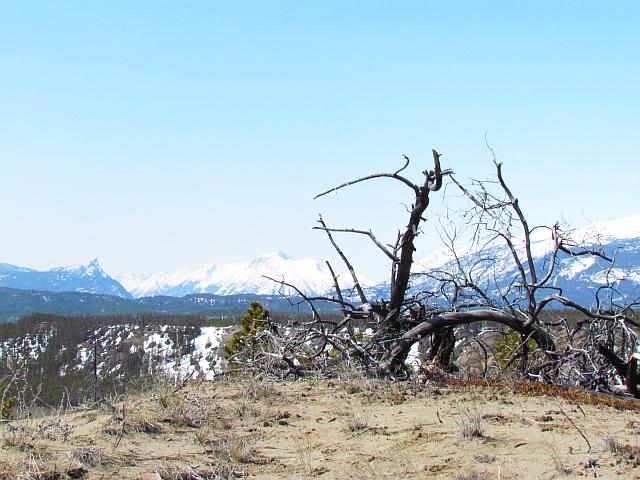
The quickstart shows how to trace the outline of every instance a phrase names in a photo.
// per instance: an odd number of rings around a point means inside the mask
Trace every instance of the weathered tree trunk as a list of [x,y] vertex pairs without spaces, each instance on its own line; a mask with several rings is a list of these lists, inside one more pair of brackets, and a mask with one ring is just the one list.
[[529,352],[528,337],[522,333],[521,338],[521,345],[520,360],[519,369],[521,373],[525,373],[527,369],[529,361]]
[[452,357],[455,346],[455,332],[454,328],[443,328],[434,332],[431,337],[431,347],[426,357],[427,362],[437,366],[444,371],[451,371],[452,363]]
[[407,332],[394,343],[385,356],[380,367],[380,374],[391,375],[401,373],[409,351],[413,344],[428,335],[440,329],[478,322],[490,322],[503,324],[524,335],[530,336],[538,345],[546,351],[555,351],[555,344],[550,335],[533,324],[525,324],[516,318],[502,311],[496,310],[477,310],[465,312],[454,312],[444,313],[430,318]]
[[598,352],[606,358],[609,363],[613,365],[621,378],[622,378],[629,393],[636,398],[640,398],[640,391],[637,386],[640,382],[640,376],[638,375],[637,364],[637,359],[633,355],[628,363],[624,361],[612,350],[604,345],[598,345]]
[[434,162],[434,171],[425,173],[425,181],[423,185],[415,189],[415,200],[410,214],[409,223],[400,241],[400,259],[394,267],[395,271],[393,277],[394,281],[391,286],[388,324],[392,329],[396,326],[409,284],[409,280],[413,261],[413,254],[415,250],[414,241],[418,234],[423,215],[429,204],[429,192],[439,190],[442,185],[442,175],[438,151],[432,150]]

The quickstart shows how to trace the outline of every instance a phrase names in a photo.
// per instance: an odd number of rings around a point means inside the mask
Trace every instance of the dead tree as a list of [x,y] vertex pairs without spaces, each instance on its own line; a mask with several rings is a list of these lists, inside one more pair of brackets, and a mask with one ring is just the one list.
[[[554,284],[561,257],[573,260],[586,256],[606,262],[610,271],[615,264],[614,258],[574,237],[574,231],[562,229],[559,225],[530,227],[517,198],[512,193],[503,176],[502,166],[495,159],[496,181],[475,182],[474,191],[462,185],[452,177],[452,182],[471,203],[471,209],[464,213],[477,245],[478,257],[475,261],[457,262],[455,271],[441,272],[442,283],[455,293],[452,308],[463,309],[467,303],[475,309],[486,307],[497,308],[509,314],[517,323],[513,329],[522,335],[518,354],[520,369],[526,376],[557,385],[575,385],[593,389],[611,390],[613,383],[621,383],[632,396],[638,397],[638,381],[637,366],[634,361],[634,350],[637,346],[638,324],[633,308],[635,304],[629,298],[618,304],[612,300],[616,285],[608,279],[596,291],[592,305],[581,305],[565,295],[561,288]],[[496,257],[505,253],[517,272],[510,284],[498,285],[486,280],[482,284],[472,270],[477,263],[483,264],[486,277],[486,264],[499,261]],[[554,307],[577,312],[582,319],[571,327],[563,318],[553,323],[545,319],[545,311]],[[542,241],[551,246],[542,259],[534,254],[534,244]],[[536,352],[529,352],[528,339],[533,338],[539,347]],[[543,344],[535,337],[543,333]],[[530,358],[533,353],[537,354],[536,360]]]
[[[522,339],[509,364],[517,363],[519,371],[524,377],[558,385],[575,385],[611,391],[615,382],[623,384],[631,395],[638,396],[637,342],[638,326],[631,304],[621,305],[601,302],[605,293],[616,287],[612,282],[598,288],[594,306],[581,305],[571,300],[553,283],[561,256],[572,258],[591,256],[613,264],[614,258],[597,249],[584,247],[557,224],[551,227],[530,227],[522,208],[503,177],[502,164],[495,162],[496,180],[475,182],[465,187],[450,171],[441,169],[439,153],[433,150],[433,170],[424,170],[422,182],[416,184],[401,174],[409,164],[407,156],[403,167],[393,172],[368,175],[319,193],[315,198],[370,180],[389,179],[399,182],[411,190],[413,198],[407,224],[391,245],[384,244],[370,230],[328,227],[322,216],[316,229],[324,231],[350,273],[358,299],[344,295],[331,265],[327,263],[334,280],[335,295],[310,298],[285,280],[271,279],[284,286],[293,287],[312,310],[313,316],[309,321],[290,326],[278,334],[268,331],[262,334],[270,337],[267,358],[278,359],[286,374],[302,375],[311,370],[328,372],[343,359],[354,361],[370,374],[397,377],[407,376],[406,361],[409,351],[416,342],[431,337],[434,348],[430,359],[450,364],[456,329],[464,325],[479,325],[479,337],[485,325],[498,325],[518,333]],[[411,286],[415,247],[432,193],[441,189],[445,177],[471,205],[461,216],[465,230],[470,233],[475,255],[458,255],[457,235],[448,235],[452,260],[447,269],[423,273],[432,280],[433,289],[417,292]],[[367,236],[391,263],[389,293],[385,300],[370,302],[359,282],[356,271],[333,236],[344,233]],[[514,267],[516,274],[510,283],[500,285],[487,278],[485,266],[492,263],[505,262]],[[578,312],[582,319],[574,326],[562,319],[550,323],[544,312],[554,306]],[[332,302],[340,306],[342,321],[326,320],[315,306],[316,302]],[[539,232],[545,233],[551,246],[541,263],[534,250]]]
[[[359,294],[363,305],[369,305],[350,264],[331,236],[331,232],[359,233],[367,235],[374,243],[392,262],[390,280],[389,301],[372,305],[370,310],[384,319],[377,325],[375,336],[376,342],[387,342],[391,339],[395,338],[403,331],[404,315],[409,303],[406,298],[413,262],[413,254],[416,249],[414,242],[420,231],[420,225],[424,219],[423,215],[429,205],[431,192],[437,192],[442,186],[442,180],[443,174],[440,163],[440,155],[436,150],[432,150],[434,169],[423,171],[424,179],[421,185],[412,182],[400,174],[409,164],[409,158],[405,156],[405,163],[403,167],[392,173],[380,173],[367,176],[348,182],[316,195],[315,199],[349,186],[362,182],[380,178],[390,178],[400,182],[412,190],[414,198],[410,211],[408,223],[403,233],[398,235],[395,245],[390,249],[379,241],[372,232],[352,229],[334,229],[326,227],[321,217],[320,222],[322,226],[314,228],[326,231],[329,238],[350,271]],[[451,172],[444,172],[445,176]]]

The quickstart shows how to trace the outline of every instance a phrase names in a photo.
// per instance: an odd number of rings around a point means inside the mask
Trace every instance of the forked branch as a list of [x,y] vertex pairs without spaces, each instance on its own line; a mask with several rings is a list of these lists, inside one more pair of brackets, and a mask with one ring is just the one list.
[[349,228],[337,228],[317,227],[317,226],[312,229],[318,230],[322,230],[328,232],[352,233],[365,235],[369,237],[378,248],[388,257],[393,261],[399,261],[399,258],[394,255],[388,248],[380,242],[370,230],[367,231]]
[[358,294],[363,304],[368,303],[367,299],[358,279],[354,269],[352,265],[346,256],[334,240],[330,230],[327,227],[321,215],[320,215],[318,221],[327,235],[331,243],[345,264],[351,275],[354,285],[354,287]]

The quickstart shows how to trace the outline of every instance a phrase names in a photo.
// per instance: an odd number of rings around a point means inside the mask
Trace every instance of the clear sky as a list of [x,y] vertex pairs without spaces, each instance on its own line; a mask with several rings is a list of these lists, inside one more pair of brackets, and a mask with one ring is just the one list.
[[[383,241],[393,241],[395,229],[406,224],[402,202],[412,201],[403,187],[380,180],[315,202],[312,195],[343,181],[373,172],[396,170],[404,153],[412,158],[412,176],[431,165],[430,148],[437,148],[460,179],[487,176],[494,171],[483,139],[486,133],[532,222],[552,222],[562,216],[578,224],[639,214],[640,90],[640,2],[534,1],[445,1],[435,2],[285,2],[197,1],[57,2],[1,1],[0,8],[0,261],[37,268],[81,263],[96,255],[107,272],[147,272],[246,259],[277,249],[296,257],[335,258],[322,233],[310,231],[320,211],[332,226],[372,227]],[[372,278],[386,275],[387,263],[365,239],[341,239],[357,267]],[[438,247],[438,238],[429,229],[421,241],[418,256]],[[430,220],[442,207],[434,196]]]

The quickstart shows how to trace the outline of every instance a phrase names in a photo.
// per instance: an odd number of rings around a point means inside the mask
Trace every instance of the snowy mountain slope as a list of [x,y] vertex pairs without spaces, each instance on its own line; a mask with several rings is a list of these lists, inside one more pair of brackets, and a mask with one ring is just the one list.
[[36,270],[31,269],[17,266],[5,263],[0,263],[0,275],[9,275],[15,273],[19,273],[36,272]]
[[33,330],[18,336],[0,339],[0,363],[6,363],[8,357],[24,368],[31,366],[46,371],[48,382],[61,382],[63,377],[79,377],[90,378],[93,374],[93,357],[96,353],[96,374],[106,385],[139,373],[143,369],[149,370],[158,369],[168,375],[183,378],[190,376],[194,378],[203,377],[211,379],[214,374],[221,371],[222,357],[219,347],[223,339],[231,331],[230,327],[160,324],[110,324],[93,327],[89,325],[73,325],[76,331],[70,332],[59,325],[45,322],[33,326]]
[[[566,296],[586,305],[593,305],[598,287],[608,282],[615,282],[617,292],[614,296],[614,300],[631,300],[640,297],[640,215],[608,222],[601,222],[577,229],[571,233],[571,238],[586,247],[601,250],[609,256],[615,256],[615,267],[610,269],[611,264],[603,259],[591,256],[571,257],[563,253],[559,255],[553,280],[549,285],[560,288]],[[467,272],[472,272],[475,283],[490,291],[497,289],[505,290],[518,275],[517,267],[505,246],[501,244],[495,244],[479,251],[460,248],[458,253],[460,263]],[[412,281],[412,290],[434,291],[439,289],[439,281],[432,276],[441,278],[447,273],[454,273],[458,271],[458,265],[450,251],[441,249],[416,262],[413,269],[414,274],[425,273],[429,275],[416,275]],[[547,230],[540,230],[535,232],[532,239],[532,251],[537,272],[546,271],[553,243]],[[377,297],[385,297],[388,293],[388,282],[383,282],[370,289]],[[516,248],[523,250],[522,242]]]
[[95,258],[85,264],[74,267],[60,267],[45,271],[41,271],[4,264],[0,264],[0,286],[5,287],[26,290],[36,290],[56,292],[82,292],[118,296],[124,298],[132,298],[121,284],[104,272]]
[[[333,280],[325,264],[311,259],[294,259],[282,252],[275,252],[259,256],[249,261],[225,264],[211,264],[191,272],[182,270],[144,275],[123,274],[116,277],[129,291],[135,297],[164,295],[179,296],[196,293],[209,293],[219,295],[230,295],[244,293],[264,295],[274,295],[281,291],[280,285],[263,277],[265,275],[275,279],[283,279],[297,287],[307,294],[324,294],[332,288]],[[295,293],[293,289],[286,287],[281,292],[288,294]],[[343,281],[343,289],[351,286]],[[343,275],[341,279],[347,278]]]

